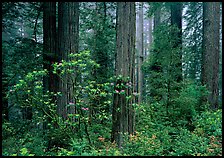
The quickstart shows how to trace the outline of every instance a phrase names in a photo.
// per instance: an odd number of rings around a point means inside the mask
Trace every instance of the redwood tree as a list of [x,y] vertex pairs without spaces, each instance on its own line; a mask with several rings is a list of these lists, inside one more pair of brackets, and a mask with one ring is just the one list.
[[[47,70],[48,71],[48,75],[43,77],[43,86],[44,94],[47,94],[47,91],[52,92],[57,92],[57,77],[54,73],[53,75],[53,68],[52,64],[56,61],[56,3],[54,2],[44,2],[43,5],[43,68]],[[44,128],[47,128],[46,124],[50,122],[50,118],[48,118],[48,121],[44,124]],[[53,103],[54,101],[55,103],[56,98],[51,97]]]
[[209,95],[204,101],[208,101],[212,109],[218,108],[218,96],[219,92],[218,90],[218,86],[219,58],[219,51],[220,27],[220,3],[218,2],[204,2],[203,5],[203,41],[202,64],[202,83],[204,86],[205,84],[208,89],[210,94]]
[[44,77],[44,90],[46,91],[48,90],[52,92],[56,92],[56,80],[55,82],[56,77],[53,73],[53,70],[52,63],[56,61],[56,2],[44,2],[43,5],[43,47],[44,51],[43,56],[43,68],[48,70],[49,74],[49,75]]
[[[68,55],[71,53],[77,53],[78,51],[78,40],[79,34],[78,36],[79,28],[79,10],[78,12],[79,3],[77,2],[59,2],[58,7],[58,14],[59,12],[58,19],[58,43],[59,61],[64,60],[64,61],[68,61],[69,60]],[[58,103],[58,107],[57,109],[60,116],[64,116],[62,117],[66,119],[68,111],[73,111],[76,109],[67,109],[66,106],[69,102],[75,102],[75,100],[73,97],[73,86],[75,83],[71,84],[71,81],[65,73],[61,78],[59,82],[59,91],[62,92],[62,97],[59,98]]]
[[[123,76],[117,80],[116,85],[120,85],[125,84],[124,78],[129,77],[132,84],[134,80],[134,70],[135,42],[135,30],[136,32],[135,23],[136,18],[135,11],[135,3],[129,2],[117,2],[117,8],[116,41],[116,46],[115,69],[115,76]],[[130,100],[126,101],[126,96],[132,95],[133,89],[125,89],[125,94],[120,94],[123,89],[115,85],[115,91],[119,93],[115,93],[114,96],[112,115],[112,142],[115,140],[119,147],[123,146],[122,145],[123,139],[123,133],[128,133],[130,134],[134,132],[134,111],[132,106],[132,102]]]

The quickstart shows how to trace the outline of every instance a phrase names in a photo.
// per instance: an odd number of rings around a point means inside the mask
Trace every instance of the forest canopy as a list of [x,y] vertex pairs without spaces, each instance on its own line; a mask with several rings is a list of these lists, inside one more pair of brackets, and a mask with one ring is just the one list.
[[222,156],[222,3],[218,2],[2,2],[2,156],[9,156]]

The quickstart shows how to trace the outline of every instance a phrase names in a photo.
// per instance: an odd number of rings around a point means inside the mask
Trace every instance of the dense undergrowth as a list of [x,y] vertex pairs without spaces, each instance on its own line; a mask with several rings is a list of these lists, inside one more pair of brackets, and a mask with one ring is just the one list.
[[[53,65],[57,69],[69,71],[68,66],[73,65],[79,67],[80,72],[86,72],[85,82],[81,82],[75,87],[77,90],[76,105],[72,101],[66,106],[76,106],[78,110],[76,114],[70,113],[66,119],[59,117],[56,111],[56,104],[51,101],[52,95],[56,96],[61,95],[47,93],[43,96],[43,85],[40,81],[46,73],[45,71],[34,71],[26,75],[24,79],[19,81],[9,92],[11,101],[14,101],[14,109],[32,107],[33,115],[31,120],[23,119],[11,119],[10,122],[2,119],[2,155],[7,156],[81,156],[138,156],[142,155],[157,156],[222,156],[222,109],[210,110],[206,104],[203,107],[200,103],[200,97],[207,94],[203,86],[200,86],[190,81],[186,80],[182,82],[178,93],[173,89],[173,94],[167,102],[166,88],[161,88],[160,92],[164,97],[159,100],[148,97],[145,103],[139,104],[134,104],[136,114],[135,121],[135,131],[132,135],[124,134],[123,146],[119,149],[114,142],[111,142],[111,135],[112,119],[111,112],[112,94],[115,93],[113,86],[115,86],[113,79],[106,83],[100,84],[88,78],[89,70],[83,68],[83,64],[89,65],[93,65],[94,62],[89,59],[87,63],[85,60],[75,60],[70,63],[63,62]],[[89,57],[89,52],[83,52],[79,55],[75,55],[78,59],[84,56],[85,58]],[[90,110],[94,110],[95,114],[90,115]],[[123,85],[124,89],[130,87],[130,85]],[[15,115],[19,113],[19,109],[12,114]],[[134,95],[126,96],[127,100]]]
[[[92,144],[89,144],[88,140],[84,138],[81,140],[74,138],[69,138],[64,135],[62,131],[51,131],[51,137],[52,135],[57,143],[49,149],[48,146],[47,135],[48,133],[33,127],[31,122],[20,122],[11,123],[4,121],[2,127],[3,128],[2,133],[3,138],[2,143],[2,153],[4,156],[15,155],[37,156],[50,155],[60,156],[65,155],[120,155],[128,155],[132,156],[143,155],[188,156],[221,156],[222,152],[222,110],[212,111],[205,111],[200,114],[196,115],[192,123],[195,128],[191,131],[185,126],[173,126],[170,121],[158,120],[155,118],[148,117],[153,110],[142,105],[140,109],[140,116],[141,123],[138,124],[136,131],[134,135],[126,135],[122,149],[118,149],[115,144],[110,142],[110,139],[105,139],[105,135],[99,137],[93,134],[91,136]],[[105,133],[109,136],[110,129],[106,127],[99,132]],[[154,113],[155,116],[159,118],[158,114]]]

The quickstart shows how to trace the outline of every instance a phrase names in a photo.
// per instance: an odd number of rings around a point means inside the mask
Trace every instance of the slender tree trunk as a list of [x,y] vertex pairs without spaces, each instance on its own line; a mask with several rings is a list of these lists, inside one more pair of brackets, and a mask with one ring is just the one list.
[[210,93],[208,97],[205,101],[208,101],[212,109],[214,109],[218,108],[218,92],[219,94],[218,87],[218,83],[219,63],[219,51],[220,23],[220,3],[218,2],[204,2],[203,5],[203,43],[202,64],[202,84],[207,86],[208,89]]
[[[223,101],[222,100],[222,93],[223,95],[222,91],[223,93],[222,88],[222,3],[220,3],[220,50],[219,63],[220,63],[219,67],[220,65],[219,70],[219,100]],[[219,106],[222,107],[222,103],[221,101]]]
[[161,21],[161,9],[162,8],[158,7],[155,12],[154,15],[154,26],[153,30],[155,31],[158,26],[160,25]]
[[[9,110],[8,105],[9,99],[5,96],[7,96],[8,86],[9,88],[7,79],[7,75],[3,70],[2,75],[2,116],[3,116],[2,118],[6,120],[9,120]],[[4,60],[2,65],[4,66],[5,65]]]
[[[116,40],[117,47],[115,60],[115,72],[116,76],[129,77],[133,84],[134,78],[134,70],[135,42],[135,3],[127,2],[117,2],[117,25]],[[123,89],[116,87],[115,90],[120,92],[123,90],[125,90],[125,94],[121,94],[115,93],[114,98],[112,116],[112,142],[115,141],[118,145],[120,149],[123,142],[123,134],[128,133],[130,134],[134,132],[134,110],[131,104],[134,102],[130,101],[126,101],[126,96],[133,94],[133,89]],[[116,84],[127,84],[123,79],[119,79]]]
[[[150,91],[150,95],[152,99],[151,98],[151,102],[153,99],[160,100],[162,99],[162,95],[157,91],[160,87],[161,89],[162,84],[158,82],[156,83],[151,79],[150,79],[152,83],[151,86]],[[159,6],[156,10],[154,14],[154,19],[153,19],[154,24],[153,31],[156,32],[159,27],[161,23],[161,7]],[[157,60],[157,61],[154,62],[150,68],[150,70],[154,73],[151,73],[156,75],[152,76],[156,78],[160,76],[157,75],[162,72],[162,69],[161,62]],[[159,56],[161,52],[157,51],[158,50],[153,50],[153,53],[155,53],[155,56]],[[158,42],[157,43],[154,39],[155,48],[157,48]]]
[[138,52],[138,91],[139,95],[138,99],[138,103],[139,105],[142,101],[142,96],[143,90],[142,92],[143,86],[143,76],[141,68],[143,61],[143,59],[144,55],[143,57],[144,52],[143,43],[144,42],[143,39],[143,2],[140,2],[139,7],[139,20],[138,27],[139,32],[138,43],[137,42],[138,46],[137,48]]
[[[152,40],[152,28],[153,30],[152,24],[153,20],[154,19],[150,18],[148,20],[148,28],[147,32],[148,36],[145,38],[146,44],[144,55],[144,59],[145,61],[150,53],[152,42],[153,38]],[[147,76],[143,71],[143,92],[142,97],[143,95],[143,100],[147,99],[146,98],[146,85],[147,79],[146,81]],[[149,41],[149,43],[146,42]]]
[[[58,42],[59,60],[69,61],[68,55],[71,53],[78,53],[78,40],[79,34],[78,36],[79,13],[78,9],[79,3],[77,2],[59,2],[58,7],[59,16],[58,17]],[[67,74],[64,74],[60,80],[59,83],[59,89],[62,93],[62,97],[59,98],[58,104],[58,108],[57,108],[59,115],[63,117],[63,118],[67,118],[67,116],[68,112],[73,113],[76,111],[75,107],[70,107],[73,109],[67,109],[66,106],[69,102],[71,102],[75,103],[75,100],[73,92],[74,88],[74,80],[71,80]],[[75,73],[74,76],[75,78]]]
[[[152,20],[153,22],[152,18],[149,18],[149,47],[148,51],[149,53],[152,43],[153,40],[152,35],[152,28],[153,30],[152,25]],[[148,54],[145,54],[146,57]]]

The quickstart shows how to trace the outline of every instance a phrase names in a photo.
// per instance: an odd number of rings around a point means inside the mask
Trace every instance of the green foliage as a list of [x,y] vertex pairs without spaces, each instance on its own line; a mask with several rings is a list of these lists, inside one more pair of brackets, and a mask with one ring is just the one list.
[[[79,108],[78,113],[74,114],[68,114],[69,119],[66,120],[67,126],[73,126],[73,128],[78,128],[78,134],[80,138],[83,137],[87,138],[89,142],[94,143],[93,139],[95,138],[96,132],[102,136],[109,137],[104,135],[106,133],[101,131],[103,130],[108,131],[108,127],[110,126],[111,122],[111,115],[109,115],[111,109],[112,99],[112,89],[109,82],[99,83],[92,79],[92,72],[100,66],[91,58],[90,51],[83,51],[78,54],[70,54],[70,61],[66,62],[65,60],[60,63],[54,63],[54,73],[57,73],[61,78],[63,74],[67,74],[74,86],[74,97],[75,103],[71,102],[66,106],[69,107],[75,106],[78,110]],[[74,75],[74,69],[79,74]],[[71,120],[79,120],[79,122]],[[98,124],[101,125],[98,128]],[[102,124],[104,128],[102,130]]]
[[[111,121],[111,115],[108,114],[110,110],[112,93],[112,89],[109,83],[98,84],[94,81],[91,81],[91,71],[98,66],[91,58],[89,51],[84,51],[77,54],[69,54],[70,60],[69,62],[63,61],[59,63],[54,63],[54,73],[57,73],[61,77],[65,74],[70,76],[71,81],[74,82],[74,74],[74,68],[81,75],[82,73],[82,81],[78,80],[75,85],[75,92],[74,98],[76,99],[76,103],[70,102],[66,107],[75,106],[79,109],[75,114],[69,112],[66,120],[59,117],[56,111],[56,103],[52,102],[52,96],[60,97],[60,92],[56,93],[48,92],[43,91],[42,77],[48,74],[47,70],[41,71],[34,71],[29,73],[22,79],[9,91],[8,95],[15,104],[13,106],[18,105],[19,108],[32,107],[33,111],[34,111],[32,124],[44,125],[48,119],[48,128],[43,130],[45,134],[43,138],[46,140],[47,144],[48,152],[52,152],[55,153],[59,148],[64,149],[63,152],[70,146],[69,144],[70,140],[75,138],[88,139],[89,143],[94,139],[94,135],[98,132],[102,136],[109,140],[110,135],[108,135],[110,130],[109,128]],[[13,130],[6,122],[4,127],[5,131],[4,134],[8,135],[9,132],[13,133]],[[104,129],[100,126],[97,128],[97,124],[106,125]],[[95,111],[95,115],[91,116],[89,111]],[[38,151],[34,153],[41,154]],[[91,126],[87,125],[91,122]],[[26,130],[21,133],[26,133]],[[104,99],[102,103],[102,98]]]
[[28,150],[26,149],[28,148],[23,148],[19,151],[22,153],[17,154],[13,154],[10,156],[35,156],[35,154],[30,154]]
[[95,69],[96,68],[100,66],[97,63],[91,59],[90,51],[82,51],[76,54],[72,54],[74,53],[69,54],[69,61],[64,61],[63,59],[60,63],[56,62],[53,64],[54,70],[53,72],[56,74],[60,75],[60,76],[66,73],[67,74],[74,74],[75,71],[78,74],[76,75],[80,75],[82,74],[84,78],[90,74],[91,70]]
[[201,76],[201,69],[202,49],[202,25],[203,27],[202,20],[203,16],[202,15],[202,2],[187,2],[186,7],[187,5],[186,13],[183,17],[183,18],[186,22],[186,27],[183,31],[183,56],[182,54],[183,60],[183,64],[184,74],[185,78],[189,78],[194,79],[199,82],[200,82]]
[[[201,108],[198,106],[200,96],[207,93],[203,87],[197,85],[190,81],[184,81],[178,95],[173,98],[173,105],[169,112],[175,111],[178,113],[173,113],[172,118],[168,117],[164,108],[164,102],[153,102],[150,104],[145,103],[137,106],[136,113],[136,128],[139,132],[136,131],[134,135],[125,135],[125,142],[122,149],[118,149],[114,143],[110,143],[111,123],[111,117],[106,109],[112,103],[107,101],[99,106],[87,106],[90,108],[95,108],[97,112],[91,124],[91,126],[87,125],[89,136],[85,132],[85,126],[84,122],[88,122],[89,116],[89,110],[84,110],[83,115],[79,114],[69,114],[68,120],[64,120],[56,115],[55,111],[53,110],[55,106],[50,106],[50,100],[47,101],[48,95],[42,98],[42,104],[48,109],[46,115],[48,114],[54,118],[49,125],[49,129],[45,130],[44,135],[39,132],[43,132],[36,127],[33,127],[34,123],[24,122],[20,124],[17,122],[14,124],[3,121],[3,155],[27,155],[31,156],[35,153],[35,156],[43,155],[66,156],[115,156],[152,155],[177,156],[212,156],[221,154],[222,131],[221,110],[215,111],[207,111],[206,108]],[[91,101],[99,97],[107,97],[112,95],[114,87],[121,89],[130,88],[130,85],[122,84],[115,85],[113,81],[123,80],[129,83],[129,80],[119,76],[110,82],[113,83],[98,84],[93,81],[89,81],[87,86],[82,87],[89,96],[89,101],[79,102],[78,106],[82,107]],[[15,86],[15,91],[22,91],[23,88],[28,90],[29,86],[33,86],[35,97],[42,96],[39,90],[34,83],[38,82],[38,78],[46,74],[44,71],[30,73]],[[190,132],[188,128],[180,121],[187,120],[187,116],[192,116],[192,124],[195,128]],[[81,130],[76,132],[72,129],[78,126],[77,122],[72,121],[72,117],[80,118],[81,122]],[[41,116],[46,116],[37,109],[39,119],[34,119],[38,126],[45,122],[40,120]],[[33,104],[36,102],[29,102],[37,107],[41,105]],[[91,139],[91,145],[89,142],[88,137]],[[77,132],[83,135],[81,138]],[[54,124],[59,125],[56,129]],[[9,135],[15,135],[10,138]],[[17,145],[16,149],[13,145]],[[65,66],[68,63],[64,62]],[[28,84],[32,82],[34,84]]]
[[174,156],[197,156],[201,155],[201,156],[205,154],[206,152],[206,148],[208,145],[208,139],[204,137],[201,137],[191,133],[186,129],[181,129],[178,136],[176,137],[176,141],[173,148],[174,151],[171,153],[170,154]]
[[80,44],[81,50],[85,49],[89,49],[91,51],[91,55],[96,63],[101,65],[93,71],[92,75],[95,79],[97,83],[102,83],[107,82],[109,78],[113,76],[114,70],[113,65],[115,46],[115,37],[116,33],[114,20],[116,19],[115,14],[115,2],[90,2],[88,3],[80,3],[80,17],[80,23],[81,21],[80,30]]
[[[221,155],[222,150],[221,141],[222,143],[221,133],[222,125],[221,116],[222,110],[214,111],[205,111],[201,113],[197,113],[195,114],[193,123],[195,128],[192,132],[186,127],[183,126],[183,124],[179,124],[176,126],[170,121],[165,119],[164,115],[161,111],[157,110],[162,106],[158,104],[147,106],[145,103],[142,107],[140,115],[138,119],[137,128],[142,132],[138,132],[134,135],[127,136],[123,150],[125,152],[122,154],[133,155],[147,155],[151,156],[155,155],[166,156],[208,156]],[[155,105],[156,105],[158,109],[155,109]],[[183,118],[178,120],[184,120]],[[153,115],[155,117],[150,117]]]
[[[115,45],[115,3],[111,2],[85,3],[80,3],[80,49],[85,50],[75,54],[69,54],[69,60],[53,63],[54,73],[63,79],[66,75],[73,89],[72,101],[65,105],[67,109],[74,107],[78,110],[74,113],[69,113],[63,118],[58,115],[56,101],[62,94],[61,92],[55,93],[43,90],[43,77],[50,73],[42,69],[42,45],[31,39],[34,20],[37,16],[40,3],[9,2],[3,4],[3,41],[2,45],[3,57],[3,86],[5,97],[7,107],[11,112],[9,121],[2,119],[2,156],[147,156],[222,156],[222,110],[210,111],[206,104],[201,106],[200,97],[208,95],[205,87],[199,85],[201,64],[200,66],[202,34],[201,20],[202,16],[202,3],[188,2],[186,13],[187,26],[184,32],[183,48],[174,47],[177,39],[174,35],[178,32],[177,28],[162,24],[154,33],[154,43],[149,56],[142,67],[146,77],[146,95],[145,102],[141,104],[133,104],[135,111],[136,131],[132,134],[124,134],[124,144],[120,150],[115,142],[111,143],[111,132],[113,95],[125,96],[127,102],[137,98],[138,94],[133,92],[135,83],[131,83],[129,78],[121,76],[113,76],[114,69],[113,65]],[[178,53],[183,52],[184,81],[177,83],[177,76],[181,73],[177,66],[179,58]],[[156,9],[162,8],[162,12],[169,7],[169,3],[151,3],[150,15],[154,13]],[[32,113],[32,120],[21,119],[29,108]],[[40,20],[37,20],[37,38],[41,32]],[[23,31],[19,31],[21,25],[11,25],[23,22]],[[26,38],[22,33],[28,33]],[[53,96],[56,100],[52,100]]]
[[183,129],[180,131],[180,135],[176,138],[182,141],[177,141],[175,144],[175,148],[176,154],[173,155],[184,155],[205,156],[219,155],[220,156],[222,152],[222,144],[221,146],[222,138],[222,110],[218,110],[216,111],[205,111],[200,114],[200,116],[198,113],[197,117],[193,123],[196,127],[194,131],[191,134],[187,129]]
[[[3,155],[11,156],[15,155],[22,156],[33,156],[33,154],[38,155],[44,155],[44,152],[46,149],[47,142],[44,139],[43,135],[42,130],[41,130],[30,123],[31,122],[25,121],[18,121],[11,124],[11,128],[15,129],[14,130],[14,134],[9,137],[3,139]],[[33,153],[30,155],[28,154]],[[3,125],[5,124],[4,122]]]
[[160,9],[164,7],[165,3],[157,2],[148,2],[149,6],[150,4],[150,9],[147,10],[147,13],[149,17],[153,17],[152,16],[156,11],[156,10]]
[[206,109],[206,111],[202,113],[194,123],[199,133],[204,134],[210,136],[214,136],[222,140],[222,110],[212,111],[207,111]]
[[[129,141],[128,139],[127,141],[127,137],[123,149],[124,154],[128,155],[129,156],[146,155],[151,155],[149,156],[156,155],[160,155],[161,150],[160,148],[161,144],[159,140],[157,139],[156,135],[152,135],[152,137],[141,134],[143,133],[136,132],[136,134],[135,135],[131,135],[128,137]],[[134,149],[136,150],[133,150]]]
[[203,108],[203,105],[201,105],[201,99],[202,97],[207,95],[208,93],[205,86],[203,86],[197,85],[190,80],[185,80],[187,81],[183,81],[179,95],[173,99],[173,105],[172,103],[173,108],[171,114],[172,112],[173,121],[179,120],[184,121],[182,120],[192,121],[193,118],[195,118],[196,114],[209,108],[208,107],[206,104]]
[[[148,85],[146,89],[146,95],[150,96],[146,99],[151,103],[155,101],[161,101],[165,103],[170,104],[170,100],[175,96],[176,96],[178,91],[177,92],[178,87],[180,87],[179,83],[178,78],[181,74],[180,67],[177,65],[180,61],[180,54],[181,48],[176,46],[175,46],[177,41],[176,37],[174,35],[179,31],[177,27],[166,25],[160,25],[154,33],[155,38],[153,47],[152,48],[149,57],[143,64],[142,69],[144,72],[146,80],[146,85]],[[166,36],[163,35],[166,34]]]
[[24,79],[19,80],[17,84],[12,87],[8,94],[8,96],[11,100],[12,104],[11,108],[15,108],[17,107],[21,109],[26,109],[27,107],[31,108],[35,111],[33,115],[33,118],[36,123],[42,123],[46,121],[47,117],[53,119],[54,116],[56,111],[56,107],[54,103],[51,103],[51,96],[56,96],[60,94],[55,94],[48,92],[45,93],[47,94],[43,94],[43,84],[42,80],[43,76],[47,75],[47,70],[39,70],[41,71],[37,71],[29,72],[24,78]]
[[94,155],[92,156],[96,155],[96,150],[95,152],[94,148],[91,147],[88,141],[88,140],[85,139],[83,140],[72,139],[71,141],[73,142],[71,144],[72,150],[75,154],[73,155],[78,155],[83,156]]
[[13,128],[12,124],[10,122],[6,121],[4,123],[3,121],[2,128],[2,135],[5,139],[12,135],[13,135],[17,132],[15,132],[15,128]]
[[[192,120],[196,115],[197,113],[206,109],[206,105],[201,106],[201,98],[207,95],[206,88],[195,83],[191,80],[185,79],[181,80],[180,77],[182,74],[180,66],[180,57],[181,47],[176,45],[178,40],[176,36],[179,30],[174,26],[164,25],[160,25],[154,33],[155,38],[153,48],[152,46],[151,52],[148,59],[144,62],[142,68],[145,73],[146,79],[146,85],[148,85],[146,89],[146,94],[148,94],[146,101],[150,103],[150,111],[158,112],[159,110],[160,114],[159,117],[154,116],[159,120],[168,120],[172,121],[173,125],[189,126],[193,131]],[[153,117],[153,114],[150,115]],[[166,36],[163,35],[166,34]]]
[[121,155],[121,153],[114,143],[106,142],[103,141],[105,140],[99,139],[97,140],[104,145],[100,148],[92,146],[90,146],[87,140],[79,141],[81,140],[72,140],[71,147],[71,149],[67,150],[69,149],[60,148],[58,152],[57,151],[57,156],[117,156]]

